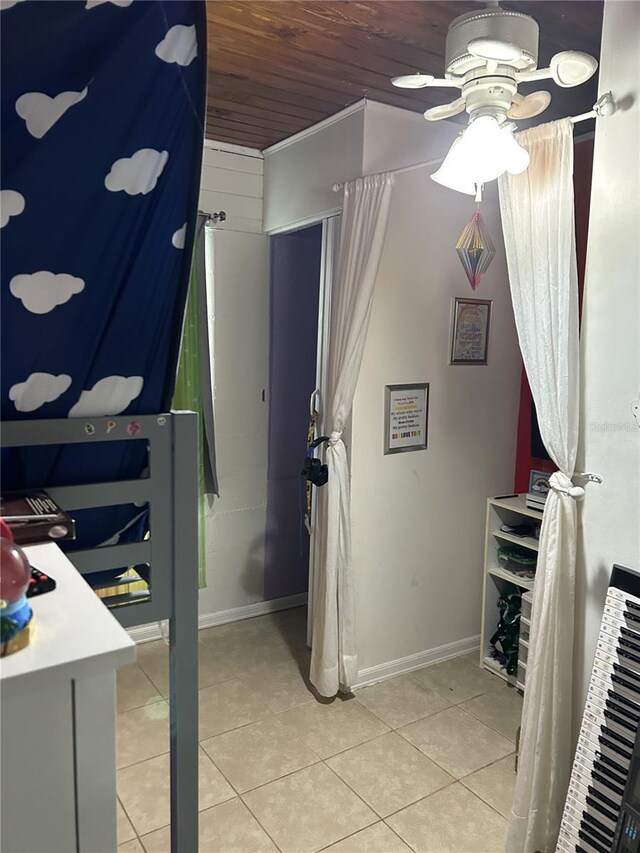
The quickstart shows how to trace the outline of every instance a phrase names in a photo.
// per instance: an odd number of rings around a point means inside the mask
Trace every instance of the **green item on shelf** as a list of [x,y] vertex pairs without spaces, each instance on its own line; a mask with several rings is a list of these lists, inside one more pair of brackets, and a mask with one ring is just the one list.
[[490,640],[491,645],[503,660],[508,675],[513,675],[517,673],[518,659],[519,633],[521,606],[521,592],[517,587],[507,588],[498,600],[499,619],[497,628]]
[[517,546],[500,546],[497,551],[497,558],[500,565],[504,568],[520,576],[530,578],[534,577],[537,564],[537,556],[526,550]]

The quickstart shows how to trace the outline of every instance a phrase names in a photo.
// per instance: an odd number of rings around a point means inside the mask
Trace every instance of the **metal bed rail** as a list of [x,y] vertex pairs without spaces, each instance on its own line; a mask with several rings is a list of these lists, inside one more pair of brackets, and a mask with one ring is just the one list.
[[53,445],[96,444],[103,442],[141,440],[148,444],[149,476],[139,479],[56,487],[40,484],[67,512],[133,503],[149,507],[149,538],[141,542],[111,545],[71,552],[67,555],[82,575],[138,564],[148,564],[150,568],[150,597],[112,608],[113,615],[126,628],[161,620],[169,620],[171,825],[171,853],[198,853],[198,521],[197,468],[198,422],[195,412],[173,412],[155,415],[18,421],[3,422],[0,443],[4,448]]

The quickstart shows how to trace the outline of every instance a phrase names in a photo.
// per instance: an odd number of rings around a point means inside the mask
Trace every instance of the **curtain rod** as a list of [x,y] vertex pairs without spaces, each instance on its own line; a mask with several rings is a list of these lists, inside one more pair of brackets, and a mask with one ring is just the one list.
[[226,221],[227,216],[225,211],[222,210],[218,212],[211,213],[200,210],[198,210],[198,214],[206,217],[205,225],[208,225]]
[[[568,118],[573,125],[583,121],[594,118],[611,116],[615,112],[616,106],[611,92],[607,92],[600,97],[591,111],[574,116]],[[388,171],[392,174],[398,174],[416,169],[435,165],[441,163],[443,158],[441,157],[434,159],[420,162]],[[332,184],[332,192],[338,192],[344,188],[344,182]]]

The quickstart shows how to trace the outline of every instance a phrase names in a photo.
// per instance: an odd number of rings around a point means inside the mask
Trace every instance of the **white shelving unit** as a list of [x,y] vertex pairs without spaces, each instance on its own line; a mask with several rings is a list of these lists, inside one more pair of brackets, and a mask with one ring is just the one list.
[[[540,524],[542,520],[542,512],[527,508],[526,503],[526,495],[519,495],[511,498],[488,498],[487,505],[483,592],[480,657],[480,666],[498,675],[508,682],[524,690],[526,675],[526,661],[521,663],[517,675],[507,675],[506,670],[489,656],[489,641],[496,628],[499,616],[497,602],[507,583],[515,585],[521,589],[523,593],[531,593],[534,586],[534,579],[528,580],[520,577],[499,565],[497,557],[498,548],[508,543],[515,544],[536,554],[540,545],[535,537],[522,537],[502,532],[499,527],[504,524],[512,525],[534,521]],[[528,654],[529,645],[526,640],[521,647]]]

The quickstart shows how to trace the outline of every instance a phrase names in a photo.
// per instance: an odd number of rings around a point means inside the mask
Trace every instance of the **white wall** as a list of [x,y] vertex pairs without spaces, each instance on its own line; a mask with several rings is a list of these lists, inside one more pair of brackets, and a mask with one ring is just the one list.
[[581,430],[582,440],[577,470],[598,472],[604,479],[603,485],[588,485],[581,513],[581,550],[579,555],[576,624],[576,715],[581,713],[612,563],[618,563],[640,571],[640,429],[631,412],[632,401],[640,397],[640,259],[638,233],[638,200],[640,196],[640,3],[605,2],[599,86],[600,93],[610,90],[623,107],[613,116],[597,120],[582,328],[582,362],[583,380]]
[[225,210],[228,218],[208,238],[213,260],[213,274],[208,283],[213,296],[213,359],[215,420],[220,498],[214,500],[207,519],[207,587],[200,591],[200,615],[208,615],[252,604],[264,599],[264,540],[266,520],[267,449],[268,408],[265,394],[268,386],[269,312],[268,242],[262,232],[262,158],[259,152],[224,145],[220,150],[208,142],[205,151],[199,207],[208,212]]
[[432,159],[444,158],[455,136],[463,129],[461,125],[450,121],[426,122],[422,114],[375,102],[368,101],[365,110],[365,125],[363,155],[363,175],[399,168]]
[[[352,441],[352,490],[353,558],[356,575],[359,672],[371,678],[381,666],[415,654],[443,654],[438,649],[449,644],[472,647],[480,629],[486,497],[512,491],[521,365],[511,306],[495,187],[489,188],[481,211],[498,254],[475,295],[494,300],[488,366],[448,366],[448,354],[452,297],[473,295],[453,246],[475,207],[471,199],[430,182],[427,169],[397,175],[388,230],[375,296],[363,364],[354,406]],[[430,382],[428,450],[384,456],[384,385],[412,382]]]
[[254,149],[233,146],[206,140],[204,149],[199,204],[200,210],[210,213],[225,211],[227,215],[226,223],[220,223],[219,228],[254,233],[262,233],[263,163],[262,153]]
[[331,190],[333,182],[341,182],[362,175],[362,167],[365,101],[361,101],[311,128],[265,150],[264,231],[271,232],[317,220],[341,209],[341,197]]

